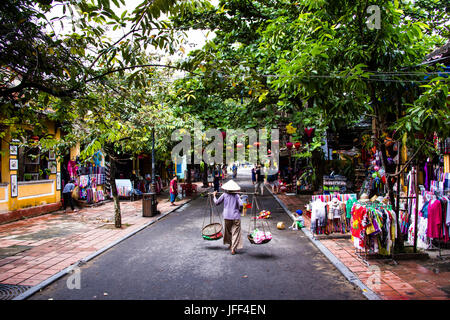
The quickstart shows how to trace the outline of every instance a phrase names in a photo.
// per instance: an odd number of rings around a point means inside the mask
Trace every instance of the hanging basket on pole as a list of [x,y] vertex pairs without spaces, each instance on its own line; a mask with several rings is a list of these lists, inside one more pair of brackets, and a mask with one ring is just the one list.
[[[220,216],[213,202],[212,196],[210,193],[208,196],[207,207],[204,218],[203,222],[202,231],[202,236],[204,240],[220,240],[223,236],[222,229],[224,228],[220,222]],[[206,218],[209,214],[209,223],[205,225]]]
[[[252,206],[251,204],[252,212],[252,217],[253,223],[250,222],[249,229],[247,237],[251,244],[259,245],[260,244],[266,244],[272,240],[272,234],[270,231],[270,227],[268,222],[264,219],[259,219],[256,212],[261,212],[260,207],[258,202],[256,192],[252,198]],[[253,230],[252,228],[253,225]]]

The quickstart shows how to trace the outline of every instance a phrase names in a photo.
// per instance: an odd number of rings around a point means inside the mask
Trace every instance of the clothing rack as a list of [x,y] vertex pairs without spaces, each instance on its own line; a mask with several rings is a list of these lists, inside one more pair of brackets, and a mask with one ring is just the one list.
[[[433,245],[433,241],[431,241],[431,245],[433,249],[434,246],[434,249],[438,249],[439,253],[438,258],[440,259],[444,259],[444,257],[450,256],[450,254],[448,254],[442,255],[441,244],[441,239],[436,239],[434,240],[438,243],[438,247],[437,247]],[[439,196],[445,194],[450,194],[450,190],[447,190],[443,191],[436,191],[434,192],[436,196]]]
[[[355,253],[357,258],[362,262],[369,266],[368,257],[370,256],[371,252],[372,251],[368,249],[367,243],[368,245],[370,238],[366,233],[364,236],[364,241],[365,245],[363,250],[357,247],[355,247]],[[393,205],[387,205],[382,203],[364,202],[357,201],[356,204],[358,204],[364,206],[368,209],[372,209],[385,208],[390,211],[393,211],[392,206]],[[398,264],[396,260],[395,259],[395,249],[394,247],[395,239],[393,239],[391,250],[389,254],[390,258],[385,259],[392,262],[396,265]]]

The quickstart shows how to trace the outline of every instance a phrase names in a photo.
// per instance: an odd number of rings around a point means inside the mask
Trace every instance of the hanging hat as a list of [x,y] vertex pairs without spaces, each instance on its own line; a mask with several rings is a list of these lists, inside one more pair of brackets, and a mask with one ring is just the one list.
[[365,193],[363,194],[362,194],[359,200],[360,202],[364,202],[369,201],[369,196]]
[[222,189],[229,192],[233,192],[240,191],[241,189],[239,185],[235,182],[232,180],[230,180],[222,186]]

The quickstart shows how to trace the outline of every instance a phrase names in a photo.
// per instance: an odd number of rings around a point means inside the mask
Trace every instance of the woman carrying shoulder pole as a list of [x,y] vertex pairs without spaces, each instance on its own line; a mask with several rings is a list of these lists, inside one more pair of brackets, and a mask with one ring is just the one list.
[[224,239],[224,244],[228,244],[232,255],[235,254],[237,249],[242,249],[243,245],[241,229],[241,210],[243,206],[243,203],[240,197],[237,193],[240,189],[239,185],[231,179],[221,187],[225,192],[217,200],[216,197],[217,192],[213,192],[213,198],[215,205],[219,205],[223,202],[224,203],[223,216],[225,224]]

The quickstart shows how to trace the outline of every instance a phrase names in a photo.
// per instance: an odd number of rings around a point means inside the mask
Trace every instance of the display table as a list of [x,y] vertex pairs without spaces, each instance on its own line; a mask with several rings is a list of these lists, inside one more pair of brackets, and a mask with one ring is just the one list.
[[192,195],[192,194],[197,192],[197,186],[198,185],[194,184],[182,183],[184,184],[180,184],[180,185],[182,192],[182,196],[188,196]]
[[323,191],[326,192],[334,192],[345,193],[347,189],[347,178],[343,176],[340,176],[337,175],[333,176],[323,176]]

